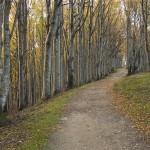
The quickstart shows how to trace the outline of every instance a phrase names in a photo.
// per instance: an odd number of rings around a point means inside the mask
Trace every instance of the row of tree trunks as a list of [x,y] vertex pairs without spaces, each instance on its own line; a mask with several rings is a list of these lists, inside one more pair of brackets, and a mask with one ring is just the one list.
[[[10,17],[14,16],[14,19],[11,18],[8,23],[11,23],[10,27],[13,31],[10,37],[12,37],[11,42],[11,56],[8,58],[11,59],[11,65],[9,62],[9,71],[11,78],[7,81],[9,89],[9,97],[7,93],[7,104],[6,101],[2,105],[7,105],[7,110],[11,109],[14,111],[24,109],[25,107],[32,106],[42,99],[49,99],[55,94],[74,87],[82,85],[95,80],[98,80],[104,77],[121,66],[121,60],[122,58],[120,52],[122,43],[124,42],[120,30],[121,27],[119,22],[118,13],[119,8],[114,5],[111,0],[103,0],[99,1],[89,0],[69,0],[68,2],[61,0],[46,0],[46,4],[44,0],[35,0],[31,1],[25,0],[20,0],[18,1],[13,1]],[[7,46],[3,47],[1,43],[0,55],[1,54],[2,65],[0,74],[3,80],[3,75],[1,75],[4,71],[3,54],[3,49],[7,50]],[[3,11],[0,10],[0,17],[4,18]],[[4,1],[0,1],[0,7],[4,6]],[[0,28],[2,32],[2,23],[0,21]],[[0,39],[3,41],[2,33]],[[5,54],[5,59],[8,57]]]
[[[127,21],[127,62],[128,74],[133,74],[139,72],[146,72],[150,71],[150,56],[149,58],[150,52],[148,42],[148,0],[140,0],[136,2],[124,0],[123,2],[124,2],[125,9]],[[139,24],[138,22],[139,19]]]

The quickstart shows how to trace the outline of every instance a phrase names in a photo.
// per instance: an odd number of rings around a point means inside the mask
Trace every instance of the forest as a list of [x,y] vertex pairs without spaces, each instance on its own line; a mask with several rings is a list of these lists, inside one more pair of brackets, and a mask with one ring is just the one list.
[[121,51],[124,46],[125,33],[124,32],[125,25],[123,21],[122,10],[120,7],[120,1],[116,0],[104,0],[100,1],[88,0],[72,0],[68,1],[58,0],[53,1],[51,0],[12,0],[1,0],[0,3],[0,78],[0,102],[1,110],[12,112],[18,111],[35,104],[40,100],[44,100],[53,97],[53,95],[71,88],[79,86],[102,78],[106,76],[111,72],[114,71],[121,66],[123,54]]
[[[67,99],[65,94],[73,91],[79,91],[83,88],[86,92],[77,96],[77,103],[80,98],[79,104],[82,106],[84,102],[91,103],[87,99],[93,97],[93,101],[99,97],[100,108],[106,108],[103,113],[97,110],[97,102],[91,104],[86,110],[90,112],[89,108],[93,106],[101,118],[102,121],[106,121],[107,107],[102,103],[110,99],[111,95],[105,95],[105,93],[111,93],[114,84],[118,95],[124,95],[129,101],[125,100],[125,105],[120,100],[114,102],[116,106],[130,116],[136,122],[143,122],[138,127],[146,130],[148,136],[150,132],[150,121],[149,117],[150,113],[149,93],[150,87],[149,75],[150,69],[150,0],[0,0],[0,134],[5,135],[6,139],[3,146],[7,146],[5,142],[9,141],[7,138],[7,129],[3,131],[1,127],[1,118],[11,115],[22,115],[27,108],[28,116],[24,118],[30,118],[28,109],[34,109],[43,113],[39,115],[35,114],[39,117],[38,132],[33,133],[33,135],[39,132],[44,123],[39,122],[43,119],[50,116],[53,122],[57,116],[57,109],[64,106],[63,102],[69,99],[67,94]],[[42,145],[36,143],[36,150],[40,149]],[[54,99],[62,95],[62,101],[59,97],[55,105]],[[109,115],[113,114],[111,106],[109,106]],[[115,121],[119,124],[118,119],[111,121],[105,123],[108,124]],[[0,144],[2,144],[3,136],[0,136]],[[126,78],[121,81],[115,84],[120,78]],[[140,149],[147,150],[144,144]],[[45,122],[45,129],[48,127],[48,122]],[[87,96],[90,92],[94,95]],[[18,132],[18,137],[23,136]],[[12,134],[12,139],[17,135]],[[124,140],[120,135],[119,140]],[[86,91],[86,85],[90,91]],[[4,127],[7,127],[7,123],[4,123]],[[45,108],[44,110],[41,110],[41,106]],[[14,129],[9,129],[14,133]],[[30,121],[35,119],[31,117]],[[134,102],[130,101],[134,98]],[[34,122],[32,126],[36,126]],[[109,75],[114,72],[114,75]],[[31,150],[35,149],[32,146]],[[18,123],[22,121],[16,121]],[[34,141],[38,141],[36,138]]]
[[123,57],[127,59],[128,74],[133,74],[139,72],[148,72],[150,68],[149,28],[150,5],[148,0],[71,0],[54,0],[0,0],[0,105],[1,113],[4,111],[14,112],[36,104],[38,101],[48,99],[59,93],[71,88],[80,86],[87,83],[103,78],[121,66]]

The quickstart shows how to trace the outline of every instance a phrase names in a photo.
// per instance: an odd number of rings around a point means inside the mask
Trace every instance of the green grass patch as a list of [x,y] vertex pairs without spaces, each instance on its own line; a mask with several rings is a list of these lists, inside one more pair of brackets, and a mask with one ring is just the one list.
[[15,124],[11,125],[10,123],[9,127],[5,127],[5,126],[0,128],[0,132],[1,136],[0,137],[1,147],[2,149],[25,150],[40,150],[47,146],[50,136],[56,128],[59,121],[62,115],[62,108],[66,107],[69,104],[67,103],[70,99],[69,97],[84,89],[90,85],[92,84],[89,84],[66,92],[60,96],[53,98],[49,101],[44,102],[41,104],[31,108],[25,110],[19,113],[19,115],[20,115],[18,120],[14,121]]
[[135,121],[137,126],[138,127],[144,131],[149,134],[150,132],[150,73],[140,73],[138,74],[126,77],[119,81],[115,84],[114,88],[117,94],[125,98],[121,98],[115,102],[118,107]]
[[6,119],[6,117],[1,115],[0,116],[0,122],[4,122]]

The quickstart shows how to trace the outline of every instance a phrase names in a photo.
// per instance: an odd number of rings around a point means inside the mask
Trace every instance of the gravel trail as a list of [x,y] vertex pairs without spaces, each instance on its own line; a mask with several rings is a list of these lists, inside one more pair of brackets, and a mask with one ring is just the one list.
[[127,72],[125,69],[120,69],[115,73],[111,74],[110,76],[105,79],[98,81],[91,85],[87,88],[77,93],[75,96],[71,97],[70,106],[68,111],[64,115],[59,126],[58,130],[54,133],[49,142],[49,146],[47,150],[150,150],[150,147],[143,142],[141,135],[141,133],[134,128],[132,128],[133,124],[130,120],[126,118],[115,109],[112,104],[112,99],[111,92],[112,88],[116,81],[125,76]]

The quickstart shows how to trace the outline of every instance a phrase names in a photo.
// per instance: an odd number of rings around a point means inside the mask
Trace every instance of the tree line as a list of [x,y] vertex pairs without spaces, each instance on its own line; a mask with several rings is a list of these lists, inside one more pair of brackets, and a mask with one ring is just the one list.
[[48,0],[0,0],[0,112],[6,111],[13,112],[32,106],[41,101],[42,100],[49,99],[56,94],[72,88],[77,87],[95,80],[98,80],[106,76],[111,72],[115,71],[122,63],[122,53],[121,51],[124,45],[125,36],[124,34],[124,23],[122,20],[122,13],[121,2],[118,0]]
[[126,24],[127,28],[126,32],[127,40],[127,63],[128,73],[131,74],[137,73],[140,72],[149,72],[150,70],[150,41],[149,43],[150,38],[149,34],[150,32],[149,28],[150,24],[150,1],[148,0],[122,0],[122,2],[124,6],[126,17]]

